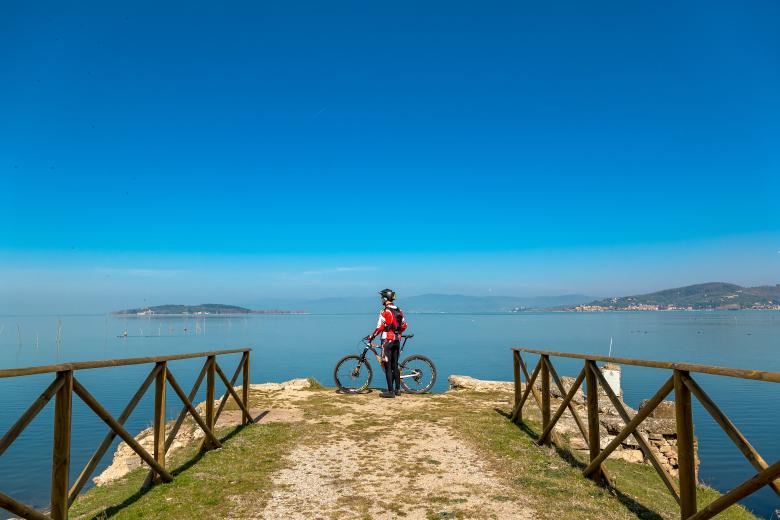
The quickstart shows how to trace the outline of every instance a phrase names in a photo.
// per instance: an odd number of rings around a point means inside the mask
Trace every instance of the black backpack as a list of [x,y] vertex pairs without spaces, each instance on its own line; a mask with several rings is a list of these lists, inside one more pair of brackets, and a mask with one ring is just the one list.
[[393,315],[394,322],[390,330],[400,335],[403,332],[401,327],[404,319],[404,315],[402,311],[398,308],[388,308],[388,309]]

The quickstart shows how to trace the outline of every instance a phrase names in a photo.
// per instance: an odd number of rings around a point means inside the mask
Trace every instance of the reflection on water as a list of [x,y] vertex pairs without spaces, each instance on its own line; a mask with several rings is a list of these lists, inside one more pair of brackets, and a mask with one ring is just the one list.
[[[611,343],[613,356],[693,362],[780,372],[780,312],[747,312],[612,313],[594,314],[552,313],[500,315],[409,315],[410,331],[416,333],[406,350],[423,352],[434,360],[441,376],[435,390],[446,390],[446,375],[462,373],[485,379],[511,379],[512,371],[510,345],[607,355]],[[329,385],[334,363],[344,354],[359,351],[359,340],[374,328],[374,315],[253,315],[209,318],[179,317],[131,318],[104,316],[72,316],[0,317],[0,368],[6,368],[86,360],[160,355],[243,347],[252,347],[252,381],[277,381],[310,375]],[[780,409],[780,385],[704,375],[695,378],[769,462],[780,459],[777,425]],[[0,459],[0,491],[40,507],[46,507],[48,500],[50,468],[52,416],[49,405]],[[697,405],[694,412],[701,459],[700,478],[720,490],[729,489],[755,472],[703,409]],[[117,416],[148,373],[150,365],[80,371],[76,377]],[[52,379],[47,375],[0,380],[0,432],[6,431]],[[107,429],[78,399],[74,402],[73,479],[79,472]],[[623,367],[623,387],[627,403],[636,408],[642,399],[650,397],[670,374],[661,370]],[[746,504],[768,519],[780,502],[767,488],[747,499]],[[152,393],[146,396],[126,425],[132,433],[151,425]],[[170,364],[182,387],[191,387],[203,361],[187,360]],[[563,359],[554,361],[560,375],[577,375],[581,362]],[[239,360],[233,355],[220,364],[229,372]],[[180,406],[170,394],[169,416],[175,416]],[[100,470],[110,462],[108,454]]]

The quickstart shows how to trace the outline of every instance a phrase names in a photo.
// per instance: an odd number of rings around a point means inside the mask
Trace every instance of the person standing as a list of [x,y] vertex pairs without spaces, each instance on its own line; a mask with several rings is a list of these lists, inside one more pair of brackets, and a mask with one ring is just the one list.
[[365,338],[370,342],[381,333],[382,347],[382,354],[387,382],[387,391],[383,391],[379,396],[387,398],[392,398],[400,395],[400,374],[398,365],[400,350],[400,342],[402,334],[408,327],[403,312],[395,305],[396,293],[390,289],[385,289],[379,292],[383,307],[380,312],[377,326],[373,333]]

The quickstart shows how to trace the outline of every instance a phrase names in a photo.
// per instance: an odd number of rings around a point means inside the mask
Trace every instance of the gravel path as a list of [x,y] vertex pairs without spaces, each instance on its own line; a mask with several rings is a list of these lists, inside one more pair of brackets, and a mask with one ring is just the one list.
[[363,396],[333,395],[333,401],[339,403],[340,413],[306,420],[325,426],[320,434],[294,449],[289,458],[292,464],[272,476],[274,490],[264,509],[257,517],[270,519],[351,518],[395,519],[464,518],[524,519],[534,517],[522,497],[517,497],[503,481],[489,471],[479,454],[455,435],[444,421],[427,420],[425,409],[431,405],[430,400],[411,395],[392,400],[382,400],[374,393]]

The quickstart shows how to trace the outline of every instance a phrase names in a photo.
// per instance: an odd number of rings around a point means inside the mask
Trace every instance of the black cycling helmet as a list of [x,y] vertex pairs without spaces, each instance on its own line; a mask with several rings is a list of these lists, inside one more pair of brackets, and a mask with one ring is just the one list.
[[391,289],[387,288],[379,292],[379,293],[383,300],[392,301],[394,301],[396,297],[396,293]]

